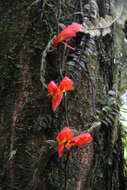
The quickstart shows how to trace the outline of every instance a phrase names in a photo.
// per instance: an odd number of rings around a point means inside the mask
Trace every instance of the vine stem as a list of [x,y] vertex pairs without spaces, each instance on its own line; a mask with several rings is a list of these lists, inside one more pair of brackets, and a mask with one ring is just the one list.
[[69,127],[68,115],[68,111],[67,100],[67,94],[65,92],[65,116],[67,124],[67,127]]
[[65,163],[65,190],[67,189],[67,167],[69,158],[70,152],[67,152],[67,157]]

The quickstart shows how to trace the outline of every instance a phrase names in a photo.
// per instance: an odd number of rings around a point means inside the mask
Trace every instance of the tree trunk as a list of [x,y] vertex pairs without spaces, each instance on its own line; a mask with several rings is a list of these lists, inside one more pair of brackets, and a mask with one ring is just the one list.
[[[68,43],[74,47],[75,51],[69,49],[60,44],[55,50],[53,46],[54,35],[59,33],[63,25],[68,25],[74,22],[89,24],[96,25],[97,20],[108,15],[112,15],[111,3],[110,0],[77,0],[62,0],[46,1],[38,0],[34,2],[30,0],[26,2],[13,2],[9,0],[8,2],[0,1],[0,11],[1,19],[0,23],[1,59],[0,72],[1,70],[0,87],[1,110],[0,113],[0,176],[0,189],[22,190],[60,190],[125,190],[123,171],[123,150],[121,138],[121,127],[119,121],[119,70],[117,66],[114,62],[115,55],[114,48],[114,42],[115,22],[111,27],[111,32],[103,36],[102,33],[98,36],[92,36],[88,33],[77,33],[76,38],[71,39]],[[65,151],[61,159],[58,158],[56,138],[57,134],[66,126],[70,127],[76,135],[85,131],[90,133],[93,137],[93,142],[87,145],[82,149],[74,147],[69,153]],[[65,95],[61,104],[54,114],[51,106],[51,99],[48,95],[47,86],[51,80],[59,83],[67,75],[74,83],[74,91]]]

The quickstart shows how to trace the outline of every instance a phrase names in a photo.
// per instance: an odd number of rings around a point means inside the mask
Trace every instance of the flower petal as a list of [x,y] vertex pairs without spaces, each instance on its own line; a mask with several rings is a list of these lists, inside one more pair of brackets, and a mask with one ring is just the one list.
[[65,42],[62,42],[65,46],[73,50],[74,52],[75,50],[75,48],[74,48]]
[[52,96],[56,95],[58,92],[58,88],[54,81],[51,81],[48,85],[48,93]]
[[74,90],[73,84],[72,80],[67,77],[64,77],[64,78],[61,82],[58,88],[60,89],[60,91],[64,92]]
[[70,150],[72,146],[72,144],[68,143],[67,142],[65,146],[67,150]]
[[66,31],[65,29],[61,32],[59,34],[56,38],[54,42],[54,45],[55,49],[58,44],[59,43],[69,39],[71,39],[71,38],[76,36],[76,33],[72,31],[71,31],[66,28]]
[[83,28],[84,28],[82,24],[77,23],[73,23],[67,27],[69,31],[70,30],[76,32],[83,30]]
[[59,158],[61,158],[63,154],[64,149],[64,145],[63,144],[59,144],[61,145],[58,145],[58,152]]
[[71,38],[76,36],[76,33],[82,30],[83,29],[83,25],[82,24],[74,23],[70,25],[65,28],[59,33],[54,42],[54,46],[56,49],[56,45],[57,46],[59,42],[62,42],[66,40],[71,39]]
[[72,140],[72,144],[75,146],[77,146],[81,148],[86,144],[89,143],[91,143],[93,139],[91,135],[89,133],[86,133],[82,134],[73,138]]
[[58,135],[56,139],[58,142],[59,143],[64,143],[68,141],[71,141],[73,136],[73,134],[71,130],[67,127],[65,127]]
[[54,112],[55,112],[57,108],[60,104],[62,100],[63,94],[59,92],[57,93],[59,94],[54,95],[52,99],[52,108]]

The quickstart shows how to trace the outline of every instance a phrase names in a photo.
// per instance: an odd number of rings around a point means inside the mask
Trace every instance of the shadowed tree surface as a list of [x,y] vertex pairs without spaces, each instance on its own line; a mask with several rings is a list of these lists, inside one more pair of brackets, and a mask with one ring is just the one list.
[[[0,14],[1,18],[0,23],[0,60],[1,58],[0,71],[1,75],[0,80],[0,156],[0,189],[21,190],[60,190],[125,190],[123,171],[123,154],[121,138],[121,127],[119,123],[119,91],[120,83],[119,56],[116,57],[118,46],[115,42],[116,22],[111,25],[111,30],[105,35],[103,35],[103,29],[99,29],[100,35],[92,35],[88,33],[77,33],[76,38],[69,40],[68,44],[75,48],[75,52],[60,43],[55,50],[53,46],[53,41],[56,35],[66,26],[74,22],[85,24],[90,27],[96,27],[96,23],[100,20],[112,15],[112,9],[116,3],[109,0],[53,0],[21,1],[18,2],[9,0],[0,2]],[[74,146],[70,152],[65,151],[61,160],[58,158],[56,138],[58,134],[65,126],[69,126],[76,135],[84,132],[91,132],[94,141],[81,149]],[[47,90],[48,83],[53,79],[57,84],[62,80],[64,76],[68,76],[74,83],[74,92],[70,92],[65,95],[61,104],[55,113],[52,110],[51,99],[48,95]],[[117,59],[117,65],[113,60]]]

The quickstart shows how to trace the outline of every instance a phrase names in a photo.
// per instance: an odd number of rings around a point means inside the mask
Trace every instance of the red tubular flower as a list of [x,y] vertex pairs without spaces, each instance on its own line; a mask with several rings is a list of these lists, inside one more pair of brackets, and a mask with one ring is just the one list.
[[71,130],[67,127],[65,127],[58,135],[56,139],[57,139],[58,143],[64,143],[72,140],[73,134]]
[[68,77],[64,77],[64,78],[61,82],[59,86],[60,91],[64,92],[69,91],[75,90],[74,89],[73,84],[72,79],[71,81]]
[[61,158],[63,154],[64,148],[64,144],[59,144],[58,147],[58,152],[59,158]]
[[48,86],[48,93],[52,96],[56,95],[58,92],[58,88],[56,84],[55,85],[54,81],[51,81]]
[[48,92],[50,96],[51,94],[52,98],[52,108],[54,112],[55,112],[57,108],[60,104],[62,100],[63,94],[65,92],[70,91],[74,89],[73,86],[73,84],[72,79],[71,81],[68,77],[64,77],[64,79],[63,79],[58,87],[57,86],[54,82],[55,81],[51,81],[48,86]]
[[52,108],[54,112],[55,112],[61,101],[63,96],[56,84],[55,85],[54,81],[51,81],[48,86],[48,92],[52,97]]
[[82,24],[74,23],[70,25],[65,28],[59,33],[54,42],[54,47],[57,48],[55,47],[59,44],[57,43],[63,42],[65,46],[66,46],[74,50],[74,48],[73,48],[64,42],[65,41],[72,38],[73,37],[75,37],[77,32],[84,30],[83,29],[83,25]]
[[65,127],[58,135],[56,139],[58,142],[58,152],[59,158],[61,158],[63,154],[64,148],[66,148],[69,152],[72,146],[77,146],[81,148],[83,148],[84,145],[88,143],[91,143],[93,139],[91,135],[89,133],[85,133],[77,136],[75,137],[73,137],[73,133],[72,132],[69,128]]
[[58,152],[60,159],[62,157],[64,149],[64,145],[67,141],[68,143],[72,141],[73,134],[71,130],[67,127],[65,127],[58,135],[56,139],[58,142]]
[[89,143],[91,143],[93,139],[91,135],[89,133],[85,133],[80,135],[79,135],[73,138],[72,141],[73,146],[77,146],[81,148],[86,144]]
[[52,102],[52,108],[54,112],[55,112],[57,108],[60,104],[62,100],[63,96],[63,95],[64,94],[59,91],[54,97],[53,95]]

